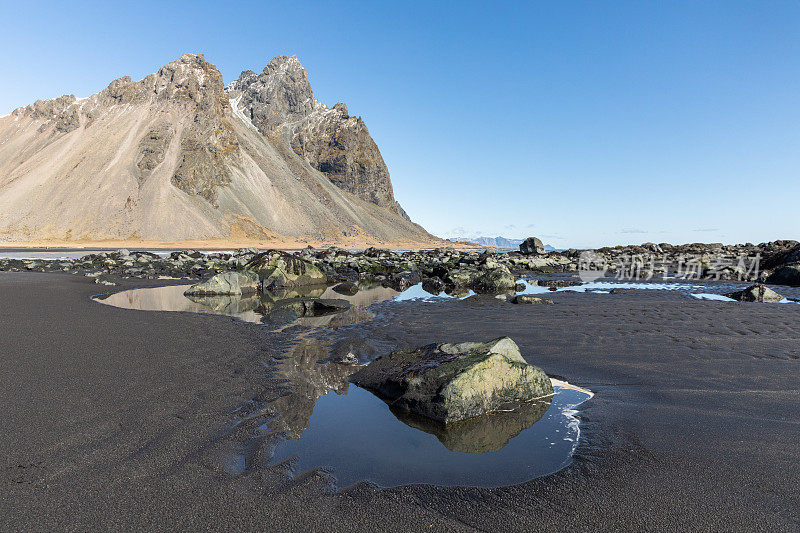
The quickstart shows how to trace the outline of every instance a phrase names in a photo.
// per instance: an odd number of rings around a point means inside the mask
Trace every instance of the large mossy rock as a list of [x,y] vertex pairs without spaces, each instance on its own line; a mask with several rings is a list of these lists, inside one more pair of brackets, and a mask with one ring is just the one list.
[[257,291],[259,283],[259,278],[256,273],[249,271],[232,271],[218,274],[203,282],[193,285],[184,292],[185,295],[201,296],[206,295],[232,295],[236,296],[253,293]]
[[289,253],[272,251],[258,254],[245,265],[246,269],[257,273],[260,280],[262,290],[271,290],[277,288],[286,288],[323,285],[327,284],[327,278],[323,272],[313,264]]
[[740,291],[729,293],[724,295],[735,300],[745,302],[763,302],[774,303],[782,301],[784,297],[766,286],[757,284]]
[[515,290],[516,284],[516,279],[506,267],[499,267],[488,271],[476,278],[472,284],[473,290],[478,293],[500,293]]
[[553,394],[552,382],[541,369],[525,362],[515,342],[506,336],[486,343],[470,342],[454,344],[434,344],[415,349],[397,351],[378,358],[351,377],[351,382],[374,392],[385,399],[392,407],[406,410],[445,424],[467,419],[503,409],[519,407],[520,403],[544,398]]

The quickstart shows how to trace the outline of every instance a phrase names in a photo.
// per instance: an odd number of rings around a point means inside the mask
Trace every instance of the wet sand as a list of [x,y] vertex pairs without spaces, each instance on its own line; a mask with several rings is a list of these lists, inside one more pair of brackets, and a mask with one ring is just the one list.
[[[704,301],[663,291],[642,291],[613,295],[552,292],[553,306],[517,306],[490,298],[376,304],[374,321],[337,328],[336,336],[358,336],[397,347],[511,335],[528,359],[554,376],[594,391],[595,396],[580,407],[581,439],[573,465],[554,475],[510,487],[491,489],[414,486],[384,489],[363,483],[335,492],[326,473],[317,470],[289,479],[282,465],[249,469],[238,475],[228,473],[223,458],[263,421],[255,407],[286,393],[285,384],[267,370],[267,362],[289,346],[288,331],[278,336],[263,327],[212,315],[117,309],[90,301],[89,296],[107,290],[78,275],[0,272],[0,402],[0,530],[106,529],[149,530],[177,529],[356,530],[583,530],[596,529],[756,531],[800,528],[800,414],[796,408],[800,399],[800,306],[792,304],[746,304]],[[148,285],[140,281],[122,281],[114,290]]]

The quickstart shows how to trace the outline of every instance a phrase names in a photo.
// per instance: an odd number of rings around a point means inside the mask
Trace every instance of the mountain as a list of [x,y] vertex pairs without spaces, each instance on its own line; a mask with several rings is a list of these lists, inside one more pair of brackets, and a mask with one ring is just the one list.
[[[484,237],[462,238],[450,238],[447,240],[454,242],[462,242],[508,249],[517,249],[524,239],[512,239],[499,236],[497,237]],[[550,245],[545,245],[545,249],[548,251],[552,251],[556,249]]]
[[430,243],[439,241],[409,219],[394,198],[389,172],[362,119],[350,116],[344,103],[329,108],[315,99],[304,69],[295,57],[277,56],[258,74],[248,70],[225,88],[220,71],[200,54],[186,54],[139,81],[123,76],[95,95],[80,100],[71,95],[37,102],[0,118],[0,242],[132,240],[137,241],[199,241],[203,240],[260,241],[288,238],[335,243]]

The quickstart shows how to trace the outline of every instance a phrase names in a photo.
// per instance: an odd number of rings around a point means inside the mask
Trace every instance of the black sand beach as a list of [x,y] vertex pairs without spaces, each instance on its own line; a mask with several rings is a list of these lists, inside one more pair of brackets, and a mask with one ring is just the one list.
[[[488,297],[432,303],[378,303],[374,321],[339,328],[337,334],[372,338],[400,346],[512,336],[528,359],[552,375],[589,388],[597,394],[580,408],[582,432],[574,463],[560,473],[519,485],[495,489],[412,486],[384,490],[363,482],[336,492],[325,472],[313,471],[290,479],[280,466],[250,469],[239,475],[226,472],[223,457],[264,421],[255,415],[235,425],[249,407],[284,393],[285,385],[264,366],[292,340],[261,327],[218,316],[116,309],[89,300],[103,289],[86,278],[67,274],[0,273],[0,396],[4,412],[0,420],[0,530],[224,530],[332,531],[473,530],[659,530],[788,531],[800,529],[800,413],[794,408],[800,401],[800,306],[792,304],[752,304],[703,301],[659,290],[616,294],[553,293],[554,306],[516,306]],[[121,280],[115,290],[157,283]]]

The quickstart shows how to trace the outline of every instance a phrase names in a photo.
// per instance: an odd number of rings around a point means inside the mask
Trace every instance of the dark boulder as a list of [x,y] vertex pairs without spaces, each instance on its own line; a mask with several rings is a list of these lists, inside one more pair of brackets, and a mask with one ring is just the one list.
[[427,292],[434,295],[438,295],[446,289],[446,284],[438,277],[434,277],[430,278],[426,278],[422,283],[422,288]]
[[545,248],[541,240],[535,237],[529,237],[519,245],[519,249],[521,253],[528,255],[535,254],[545,254],[546,252]]
[[800,286],[800,263],[793,263],[791,264],[787,264],[779,267],[768,276],[765,281],[772,284],[795,286]]
[[421,282],[422,278],[418,272],[410,271],[404,271],[391,275],[386,284],[393,289],[401,292]]

